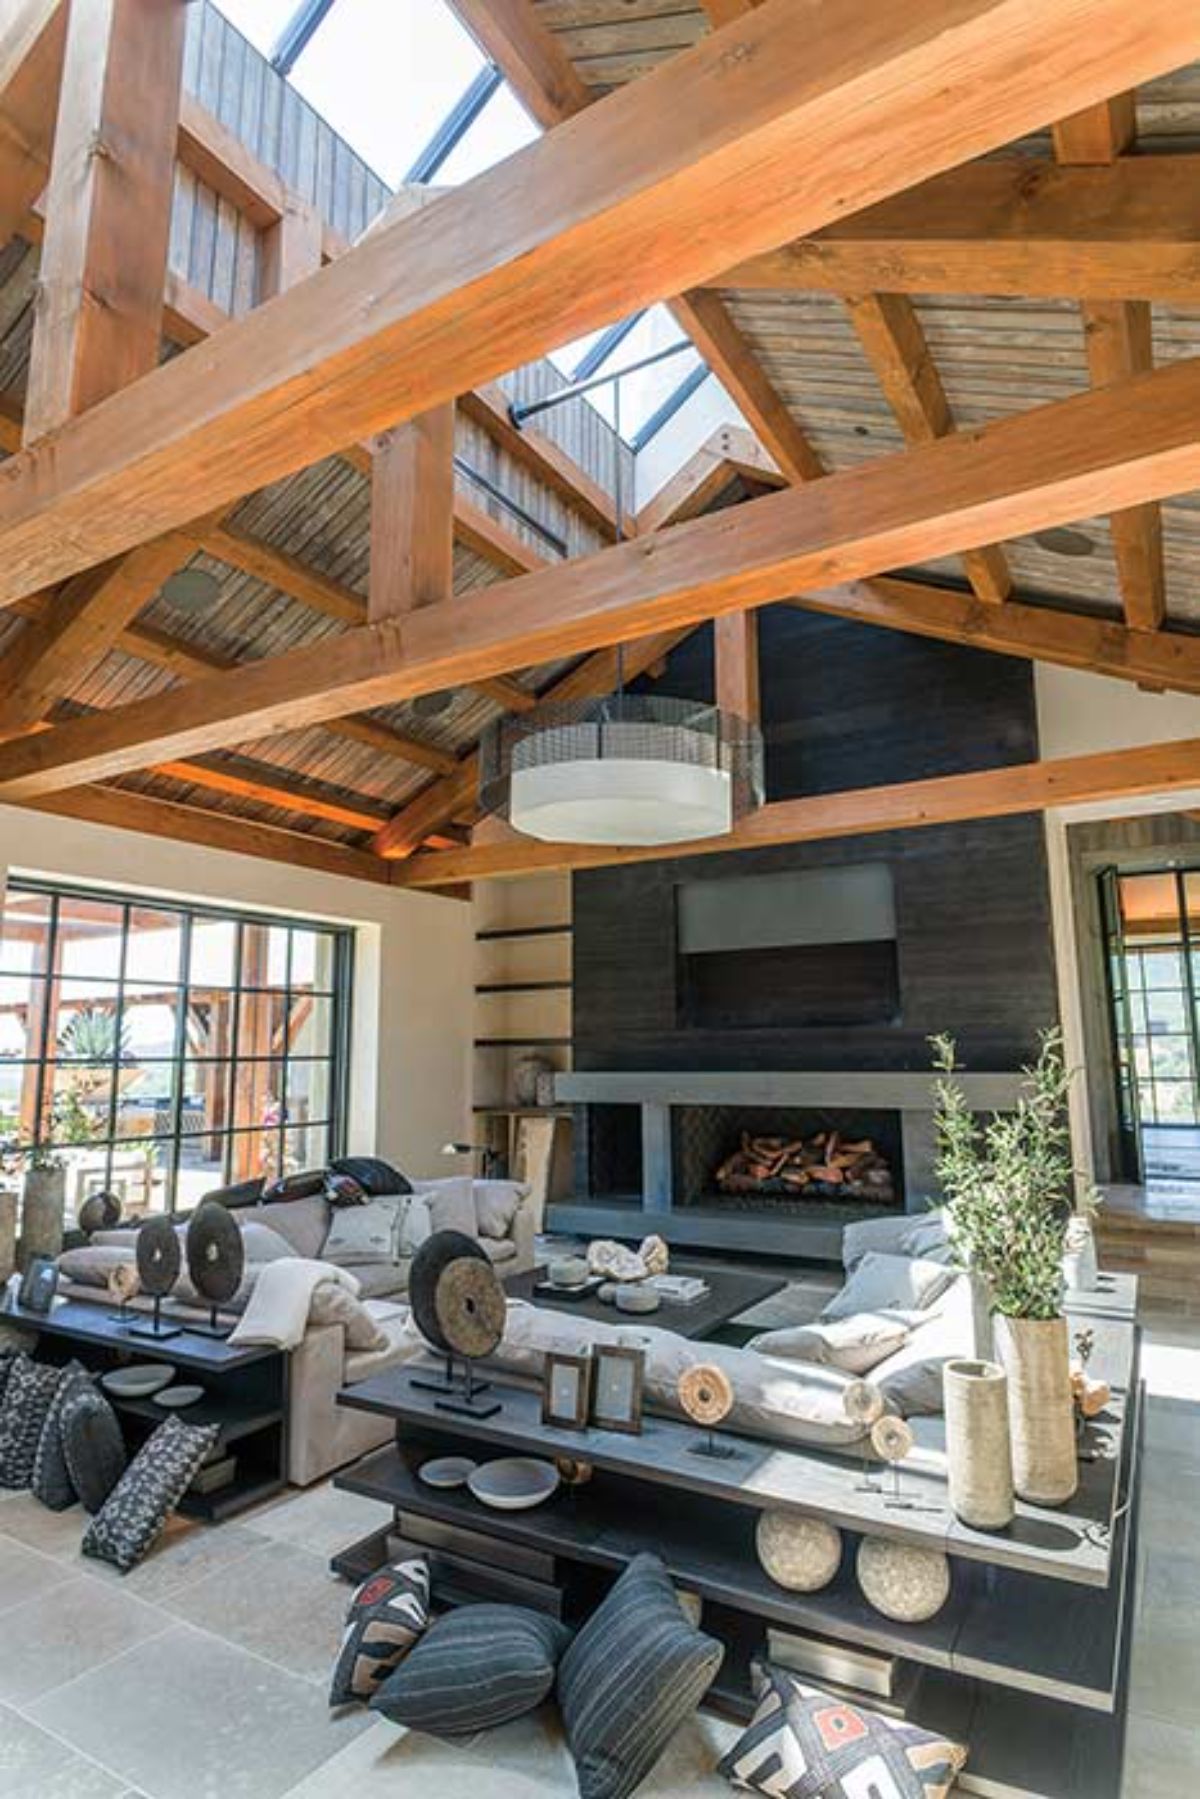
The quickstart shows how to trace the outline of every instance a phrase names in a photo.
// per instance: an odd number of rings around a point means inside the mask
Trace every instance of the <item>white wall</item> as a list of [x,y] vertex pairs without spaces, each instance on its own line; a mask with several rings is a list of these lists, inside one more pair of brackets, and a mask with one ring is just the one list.
[[0,807],[0,879],[10,871],[166,897],[286,913],[355,926],[357,948],[352,1030],[348,1147],[354,1152],[378,1152],[407,1171],[424,1176],[446,1173],[441,1143],[463,1137],[469,1129],[472,1019],[472,908],[462,902],[419,894],[102,826]]

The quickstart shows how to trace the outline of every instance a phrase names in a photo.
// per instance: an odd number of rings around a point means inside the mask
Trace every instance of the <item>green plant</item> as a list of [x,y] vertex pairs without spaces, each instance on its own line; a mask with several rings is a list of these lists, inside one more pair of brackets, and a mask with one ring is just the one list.
[[1074,1208],[1076,1179],[1071,1157],[1067,1104],[1071,1076],[1065,1065],[1060,1031],[1045,1031],[1036,1063],[1024,1070],[1025,1084],[1014,1110],[980,1121],[970,1108],[964,1089],[956,1079],[957,1061],[955,1040],[945,1035],[932,1038],[934,1065],[941,1077],[936,1084],[937,1172],[946,1196],[951,1237],[961,1260],[988,1283],[994,1310],[1009,1317],[1047,1320],[1060,1316],[1063,1287],[1062,1260],[1067,1229]]
[[73,1085],[53,1100],[51,1126],[53,1140],[58,1144],[79,1145],[93,1142],[100,1133],[100,1126],[86,1110],[80,1091]]
[[60,1057],[77,1059],[82,1062],[111,1063],[115,1053],[121,1061],[128,1059],[129,1052],[127,1023],[122,1019],[119,1028],[117,1016],[111,1009],[92,1004],[80,1007],[67,1021],[58,1033],[57,1044]]

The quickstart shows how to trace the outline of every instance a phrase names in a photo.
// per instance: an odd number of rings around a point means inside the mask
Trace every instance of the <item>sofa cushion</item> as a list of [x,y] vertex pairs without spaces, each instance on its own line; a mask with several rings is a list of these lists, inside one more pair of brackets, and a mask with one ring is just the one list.
[[330,1221],[329,1207],[321,1193],[287,1201],[281,1201],[249,1209],[243,1216],[242,1222],[255,1222],[268,1226],[292,1246],[293,1253],[307,1259],[320,1259]]
[[552,1617],[512,1604],[483,1603],[464,1606],[440,1618],[380,1684],[370,1706],[394,1723],[451,1741],[500,1726],[537,1708],[553,1689],[559,1661],[572,1636],[568,1627]]
[[356,1590],[348,1610],[345,1628],[331,1683],[330,1705],[369,1700],[381,1683],[418,1641],[429,1623],[430,1567],[424,1556],[386,1566],[367,1578]]
[[842,1288],[824,1308],[821,1315],[822,1321],[844,1318],[861,1313],[898,1313],[906,1315],[924,1310],[946,1290],[955,1278],[955,1269],[937,1262],[869,1251],[863,1257]]
[[483,1237],[479,1241],[485,1253],[493,1264],[502,1264],[517,1257],[517,1245],[509,1238],[498,1239],[491,1237]]
[[133,1238],[131,1234],[120,1244],[92,1242],[86,1245],[64,1250],[57,1259],[61,1278],[80,1285],[104,1289],[113,1268],[119,1265],[134,1265],[136,1259]]
[[557,1693],[582,1799],[627,1799],[644,1780],[680,1726],[693,1716],[722,1664],[723,1645],[695,1629],[684,1614],[661,1561],[651,1554],[637,1555],[563,1655],[557,1677]]
[[851,1374],[864,1374],[902,1347],[910,1333],[910,1326],[896,1315],[864,1313],[841,1319],[766,1332],[752,1339],[748,1347],[763,1355],[787,1361],[808,1362],[837,1368]]
[[419,1184],[418,1193],[426,1202],[431,1222],[431,1231],[453,1230],[474,1238],[478,1235],[478,1228],[472,1181],[469,1176],[455,1176]]
[[890,1408],[903,1416],[940,1415],[943,1411],[943,1369],[948,1360],[974,1355],[974,1323],[970,1280],[961,1274],[938,1300],[899,1350],[876,1365],[871,1372],[872,1383],[879,1388]]
[[297,1252],[291,1243],[270,1225],[251,1219],[239,1220],[244,1250],[247,1262],[262,1263],[294,1256]]
[[36,1452],[31,1485],[34,1497],[51,1511],[65,1511],[75,1504],[77,1495],[66,1461],[61,1426],[62,1410],[71,1393],[80,1385],[91,1386],[90,1377],[79,1362],[71,1362],[67,1367],[53,1397],[42,1428]]
[[384,1301],[368,1302],[368,1308],[386,1340],[386,1347],[374,1350],[346,1351],[343,1373],[346,1385],[356,1383],[388,1369],[422,1357],[427,1351],[425,1345],[414,1338],[408,1329],[409,1308]]
[[363,1205],[370,1197],[366,1188],[353,1176],[347,1173],[330,1170],[324,1175],[323,1193],[331,1208]]
[[508,1180],[480,1180],[472,1181],[472,1194],[475,1213],[476,1233],[483,1240],[501,1240],[509,1237],[517,1213],[530,1190],[526,1183]]
[[397,1262],[364,1263],[354,1265],[353,1273],[359,1284],[361,1298],[371,1300],[385,1299],[407,1293],[410,1263],[407,1259]]
[[125,1471],[127,1459],[122,1430],[115,1411],[104,1394],[91,1381],[70,1386],[58,1416],[58,1426],[66,1468],[74,1489],[86,1511],[92,1514],[98,1513]]
[[329,1165],[332,1171],[351,1175],[372,1196],[387,1194],[404,1194],[413,1191],[413,1186],[405,1175],[381,1158],[366,1156],[350,1156],[333,1159]]
[[86,1529],[81,1545],[82,1554],[111,1562],[125,1573],[138,1564],[157,1540],[172,1513],[218,1439],[219,1426],[192,1426],[173,1416],[153,1431]]
[[337,1209],[333,1212],[323,1251],[323,1257],[342,1267],[353,1267],[360,1264],[397,1261],[396,1241],[399,1213],[408,1204],[400,1195],[370,1199],[367,1203]]
[[345,1287],[332,1281],[325,1281],[314,1287],[310,1300],[309,1325],[339,1325],[345,1330],[346,1349],[370,1351],[388,1347],[389,1340],[360,1298]]
[[32,1485],[37,1449],[45,1422],[65,1371],[61,1366],[36,1362],[26,1355],[20,1355],[12,1365],[0,1410],[0,1489],[27,1489]]
[[920,1213],[907,1213],[852,1222],[844,1227],[842,1243],[842,1260],[846,1271],[851,1273],[868,1252],[916,1257],[937,1261],[951,1261],[953,1253],[947,1232],[944,1211],[939,1208]]
[[787,1795],[789,1799],[858,1799],[867,1794],[894,1799],[947,1799],[968,1752],[959,1744],[906,1722],[903,1718],[884,1716],[838,1695],[835,1699],[778,1668],[758,1666],[753,1675],[758,1706],[748,1727],[723,1758],[718,1769],[737,1789],[768,1796]]

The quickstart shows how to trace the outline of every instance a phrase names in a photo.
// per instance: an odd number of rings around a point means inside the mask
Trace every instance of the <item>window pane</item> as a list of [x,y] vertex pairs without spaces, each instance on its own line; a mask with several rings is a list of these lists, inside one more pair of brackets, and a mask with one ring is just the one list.
[[171,1058],[175,1056],[178,1022],[182,1001],[175,997],[152,1000],[131,998],[127,990],[121,1021],[121,1056],[141,1061]]
[[147,1137],[168,1135],[174,1131],[175,1105],[179,1070],[172,1060],[121,1065],[117,1112],[115,1124],[116,1135],[123,1137]]
[[284,992],[260,991],[243,991],[239,997],[236,1053],[240,1059],[257,1059],[281,1054],[285,1048],[288,1008],[288,997]]
[[1149,1029],[1151,1033],[1161,1033],[1182,1032],[1186,1030],[1186,996],[1182,991],[1175,989],[1154,991],[1147,995],[1146,1006]]
[[495,92],[471,128],[438,170],[434,179],[437,186],[454,185],[474,177],[536,139],[540,134],[537,127],[506,84]]
[[239,1062],[235,1069],[232,1125],[236,1128],[279,1126],[282,1121],[283,1087],[283,1062],[274,1061]]
[[197,1057],[227,1057],[232,1053],[236,998],[233,989],[217,988],[196,988],[188,989],[185,1037],[188,1053]]
[[1127,938],[1144,938],[1163,934],[1178,935],[1178,898],[1175,874],[1167,873],[1121,876],[1119,887],[1124,932]]
[[31,1057],[40,1055],[42,1026],[49,989],[46,981],[18,976],[0,976],[0,1057]]
[[41,1065],[34,1063],[0,1063],[0,1142],[10,1143],[16,1139],[27,1141],[32,1137],[36,1108],[37,1088]]
[[43,1129],[55,1143],[65,1145],[90,1145],[107,1140],[110,1110],[114,1097],[112,1064],[60,1063],[49,1069],[44,1107],[47,1114]]
[[1197,1121],[1197,1099],[1195,1085],[1189,1081],[1155,1081],[1156,1119],[1161,1122],[1189,1124]]
[[288,928],[247,923],[242,927],[242,956],[240,985],[245,988],[286,987],[288,979],[288,953],[289,933]]
[[126,951],[125,976],[128,985],[177,985],[182,977],[182,922],[178,914],[144,907],[131,908],[129,934]]
[[1191,1071],[1190,1046],[1187,1036],[1159,1036],[1151,1039],[1151,1059],[1155,1081],[1190,1078]]
[[332,934],[297,929],[292,932],[292,957],[289,984],[293,989],[315,989],[331,993],[335,986],[336,965],[335,958],[337,940]]
[[52,908],[51,896],[39,893],[22,893],[10,889],[5,897],[3,913],[0,917],[0,967],[7,971],[45,973],[48,967],[49,922]]
[[234,1183],[260,1177],[267,1181],[277,1179],[283,1171],[279,1130],[238,1131],[229,1138],[228,1149],[229,1180]]
[[124,909],[121,905],[68,895],[60,897],[58,917],[58,971],[67,976],[88,975],[116,979],[121,971],[121,961]]
[[323,1124],[314,1124],[301,1128],[288,1129],[285,1133],[284,1159],[286,1172],[294,1172],[323,1166],[328,1161],[330,1153],[328,1127]]
[[286,1122],[290,1125],[299,1125],[314,1120],[325,1120],[332,1116],[332,1085],[330,1064],[324,1060],[311,1062],[295,1061],[289,1062],[287,1070],[286,1105]]
[[183,1099],[181,1119],[181,1136],[187,1139],[201,1138],[211,1133],[228,1129],[232,1123],[232,1064],[228,1062],[189,1062],[185,1064],[183,1079]]
[[288,1052],[295,1057],[322,1056],[328,1054],[332,1046],[333,1028],[333,1000],[294,993],[290,997],[288,1011]]
[[89,1061],[112,1060],[118,1052],[121,1038],[118,1010],[118,988],[116,984],[89,980],[64,980],[51,984],[57,1003],[52,1023],[51,1038],[59,1059]]
[[1148,991],[1182,987],[1184,978],[1181,955],[1172,950],[1157,950],[1147,953],[1144,959],[1146,987]]
[[231,987],[235,982],[238,927],[234,921],[195,919],[192,928],[188,980],[195,987]]
[[[627,439],[633,436],[686,377],[701,361],[693,348],[625,377],[620,384],[620,419],[622,435]],[[599,372],[612,372],[626,367],[672,345],[686,341],[677,323],[663,306],[653,306],[612,352]],[[611,425],[616,423],[614,387],[597,388],[588,397]]]

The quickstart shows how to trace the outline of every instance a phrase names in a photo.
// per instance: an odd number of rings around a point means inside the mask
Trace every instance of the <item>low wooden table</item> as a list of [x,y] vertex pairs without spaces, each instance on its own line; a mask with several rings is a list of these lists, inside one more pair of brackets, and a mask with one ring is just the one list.
[[594,1296],[578,1299],[535,1291],[535,1284],[546,1276],[544,1267],[505,1282],[507,1294],[544,1307],[611,1324],[644,1322],[696,1341],[711,1336],[746,1310],[783,1290],[789,1284],[786,1275],[769,1275],[715,1267],[711,1263],[672,1259],[670,1273],[704,1278],[710,1291],[701,1299],[687,1305],[665,1300],[658,1310],[649,1314],[625,1314]]
[[[96,1303],[66,1298],[55,1299],[48,1314],[22,1308],[15,1302],[0,1305],[0,1321],[38,1332],[40,1358],[51,1361],[76,1360],[98,1375],[131,1362],[160,1362],[172,1365],[183,1378],[206,1387],[205,1397],[175,1414],[149,1398],[126,1398],[106,1393],[121,1421],[131,1451],[137,1448],[153,1427],[173,1415],[193,1425],[219,1425],[218,1447],[237,1454],[239,1466],[233,1483],[206,1495],[188,1493],[178,1509],[185,1514],[216,1522],[243,1510],[282,1489],[286,1483],[288,1354],[271,1347],[241,1347],[181,1327],[175,1335],[159,1338],[134,1334],[116,1316],[112,1301],[105,1296]],[[128,1323],[147,1324],[148,1314],[132,1310]],[[176,1323],[164,1313],[164,1323]]]

